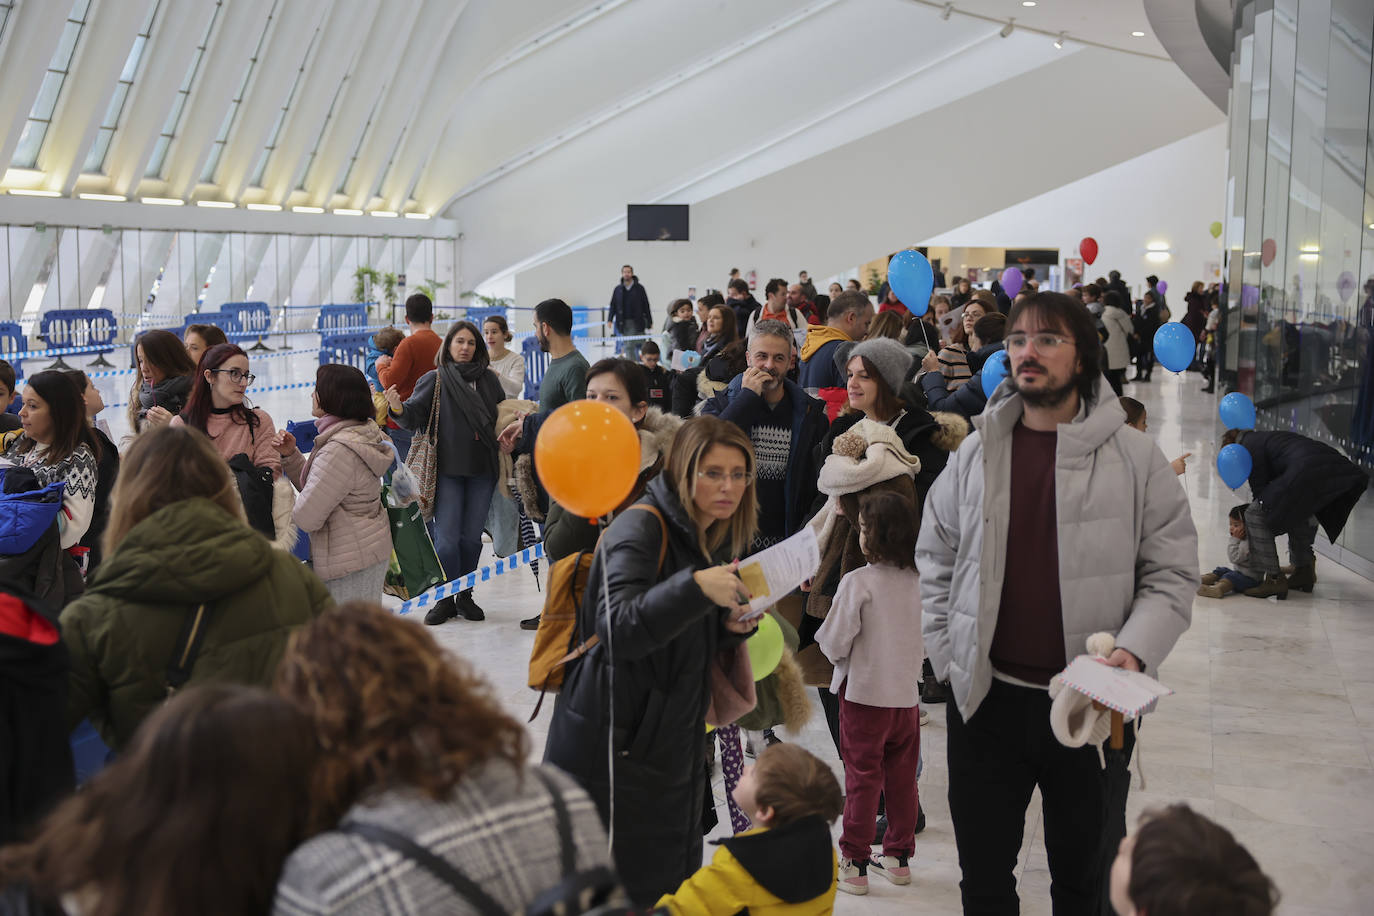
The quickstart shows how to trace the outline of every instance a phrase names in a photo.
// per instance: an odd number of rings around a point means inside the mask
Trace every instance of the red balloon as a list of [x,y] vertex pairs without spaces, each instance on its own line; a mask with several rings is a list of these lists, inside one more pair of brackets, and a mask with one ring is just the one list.
[[1098,244],[1094,238],[1090,237],[1085,237],[1080,241],[1079,248],[1080,253],[1084,261],[1088,265],[1092,265],[1098,254]]
[[1265,239],[1262,244],[1261,255],[1262,261],[1262,265],[1267,267],[1272,263],[1276,256],[1277,251],[1276,242],[1272,239]]

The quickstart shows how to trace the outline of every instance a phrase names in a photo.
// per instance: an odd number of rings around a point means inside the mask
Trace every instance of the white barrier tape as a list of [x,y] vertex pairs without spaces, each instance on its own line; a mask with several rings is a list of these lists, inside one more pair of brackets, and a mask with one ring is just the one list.
[[459,578],[435,587],[402,603],[396,611],[401,615],[417,609],[423,609],[431,603],[473,588],[479,582],[485,582],[494,577],[531,563],[544,557],[543,545],[540,543],[504,558],[498,558],[496,562]]

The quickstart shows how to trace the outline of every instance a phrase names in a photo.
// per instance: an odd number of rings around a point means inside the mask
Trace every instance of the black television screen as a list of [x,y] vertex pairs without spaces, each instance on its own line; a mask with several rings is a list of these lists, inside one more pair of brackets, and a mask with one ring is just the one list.
[[685,241],[689,239],[689,205],[641,205],[629,204],[627,208],[627,240],[632,241]]

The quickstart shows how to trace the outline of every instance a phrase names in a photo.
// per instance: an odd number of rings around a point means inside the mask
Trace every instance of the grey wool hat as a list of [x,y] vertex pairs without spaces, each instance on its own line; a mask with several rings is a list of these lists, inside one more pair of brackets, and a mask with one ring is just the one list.
[[893,394],[900,394],[908,370],[913,362],[913,357],[898,341],[888,338],[876,338],[856,343],[849,352],[848,358],[864,357],[875,366],[879,374]]

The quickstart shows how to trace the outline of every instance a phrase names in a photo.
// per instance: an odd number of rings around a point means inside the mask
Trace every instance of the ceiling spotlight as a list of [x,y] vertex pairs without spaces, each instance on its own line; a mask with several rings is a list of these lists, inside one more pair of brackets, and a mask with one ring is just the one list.
[[1009,20],[999,33],[1002,38],[1005,38],[1011,35],[1014,29],[1014,18]]
[[1021,6],[1029,8],[1035,7],[1037,4],[1036,0],[1022,0]]
[[941,14],[941,20],[948,20],[952,14],[953,8],[953,2],[948,2],[944,4]]
[[1131,32],[1131,36],[1138,38],[1145,37],[1145,32],[1137,30]]
[[1053,42],[1054,47],[1057,49],[1062,49],[1065,41],[1065,32],[1060,32]]

